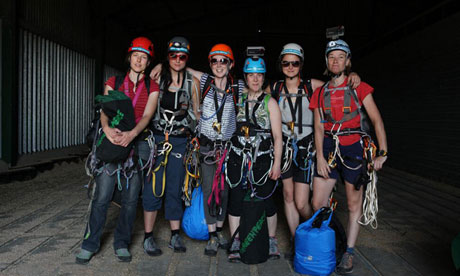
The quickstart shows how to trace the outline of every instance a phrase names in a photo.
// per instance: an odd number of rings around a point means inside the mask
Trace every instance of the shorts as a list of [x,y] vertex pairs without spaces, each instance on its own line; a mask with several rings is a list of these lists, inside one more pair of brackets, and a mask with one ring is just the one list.
[[[242,157],[237,155],[234,151],[230,151],[227,166],[227,178],[234,184],[238,183],[237,187],[231,188],[229,186],[229,194],[227,210],[228,214],[234,216],[241,216],[242,210],[242,202],[247,193],[251,193],[250,183],[246,180],[246,185],[243,185],[242,180],[242,168],[241,170]],[[270,169],[271,155],[269,154],[265,154],[257,157],[257,162],[253,163],[253,171],[254,179],[256,182],[263,177],[263,175]],[[268,177],[263,185],[252,185],[255,191],[259,197],[266,197],[272,193],[278,183]],[[278,211],[272,196],[264,200],[266,211],[268,217],[273,216]]]
[[[287,179],[293,176],[293,181],[306,184],[312,184],[311,170],[303,170],[298,167],[293,161],[288,171],[284,172],[281,176],[282,179]],[[300,140],[297,144],[298,146],[302,146],[302,148],[299,148],[297,153],[296,160],[297,164],[304,167],[305,158],[308,156],[308,146],[310,142],[313,138],[313,135],[309,135]],[[286,148],[284,145],[287,139],[284,135],[283,137],[283,157],[285,153],[284,152]],[[281,162],[286,162],[284,159]],[[313,170],[313,165],[312,168]]]
[[[143,207],[145,211],[158,211],[161,207],[164,198],[165,204],[164,208],[165,212],[165,218],[168,220],[181,220],[183,213],[182,191],[185,175],[185,168],[183,163],[183,159],[185,154],[187,139],[180,137],[169,137],[169,141],[173,147],[171,152],[168,158],[168,162],[166,168],[166,176],[165,188],[163,197],[157,197],[162,194],[163,176],[163,166],[155,173],[155,194],[158,196],[153,195],[152,178],[152,173],[146,177],[143,192]],[[157,157],[154,167],[155,168],[164,160],[164,155]],[[155,135],[156,144],[164,140],[164,136]]]
[[[351,145],[345,146],[339,145],[340,152],[343,159],[345,163],[348,167],[355,168],[363,164],[363,149],[361,145],[360,141],[359,141]],[[335,168],[331,169],[331,173],[329,174],[329,178],[338,179],[339,175],[340,175],[342,179],[356,186],[362,175],[363,171],[363,166],[355,170],[345,167],[337,155],[335,159],[337,165]],[[324,157],[328,162],[329,153],[334,151],[335,147],[335,143],[333,139],[325,136],[323,143],[323,151]],[[321,177],[317,172],[315,169],[315,177]]]

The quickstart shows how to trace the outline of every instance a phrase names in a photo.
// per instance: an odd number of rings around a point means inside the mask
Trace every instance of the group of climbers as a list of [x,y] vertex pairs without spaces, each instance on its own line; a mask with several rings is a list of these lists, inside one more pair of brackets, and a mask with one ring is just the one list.
[[[349,211],[347,250],[337,268],[337,273],[346,274],[353,270],[352,262],[362,209],[364,178],[363,137],[370,137],[361,127],[364,107],[375,128],[379,149],[378,157],[374,157],[372,165],[375,170],[380,169],[387,158],[386,138],[382,120],[372,96],[373,88],[361,81],[358,75],[351,72],[351,52],[347,43],[339,39],[328,42],[326,50],[326,66],[330,80],[326,83],[316,79],[301,79],[302,69],[305,63],[304,52],[300,45],[293,43],[285,44],[279,56],[278,65],[285,78],[276,82],[264,91],[266,64],[260,56],[247,57],[243,66],[244,80],[233,79],[232,71],[236,65],[231,47],[218,43],[209,51],[208,60],[212,75],[187,67],[191,46],[184,37],[175,37],[168,42],[167,60],[155,67],[147,81],[144,72],[153,57],[153,43],[142,37],[134,39],[128,51],[129,69],[121,87],[116,86],[114,76],[106,82],[104,94],[109,95],[111,90],[120,90],[131,99],[136,119],[136,126],[131,131],[122,131],[108,124],[113,120],[101,111],[101,130],[112,144],[124,147],[134,144],[126,160],[114,162],[93,162],[96,182],[90,216],[81,250],[76,257],[77,263],[87,263],[98,250],[110,200],[117,183],[122,193],[121,209],[114,239],[115,254],[120,261],[131,261],[129,247],[138,197],[143,183],[142,196],[144,212],[144,250],[148,255],[155,256],[162,254],[152,234],[157,213],[164,201],[165,218],[170,221],[171,235],[169,246],[176,252],[186,252],[186,247],[179,232],[184,202],[189,205],[192,179],[199,180],[203,193],[203,204],[209,239],[203,253],[215,257],[219,248],[229,249],[229,262],[241,261],[240,249],[246,246],[240,239],[241,232],[239,228],[246,201],[258,201],[263,208],[268,228],[268,258],[275,259],[280,257],[276,239],[277,209],[272,196],[276,191],[279,177],[282,181],[285,213],[292,239],[300,220],[309,218],[312,211],[328,205],[329,197],[339,175],[344,179]],[[228,240],[222,232],[227,214],[232,240]]]

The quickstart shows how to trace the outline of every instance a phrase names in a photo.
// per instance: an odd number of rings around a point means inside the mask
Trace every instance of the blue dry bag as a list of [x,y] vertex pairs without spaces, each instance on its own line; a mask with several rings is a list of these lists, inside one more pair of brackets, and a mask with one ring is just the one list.
[[333,212],[331,210],[328,219],[323,221],[318,228],[312,226],[315,219],[323,210],[320,209],[307,221],[298,226],[295,235],[295,246],[294,269],[297,273],[303,274],[323,276],[324,275],[330,275],[334,270],[336,265],[335,246],[335,231],[329,227]]
[[209,234],[205,217],[203,203],[203,195],[201,185],[193,190],[191,202],[191,205],[185,209],[182,221],[182,227],[184,231],[190,238],[200,240],[209,240]]

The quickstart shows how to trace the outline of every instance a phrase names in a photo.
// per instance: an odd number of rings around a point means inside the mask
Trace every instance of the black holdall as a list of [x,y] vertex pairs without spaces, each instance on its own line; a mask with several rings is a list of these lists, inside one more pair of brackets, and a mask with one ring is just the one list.
[[264,200],[250,197],[250,193],[248,192],[243,201],[243,210],[240,219],[239,233],[241,242],[240,249],[241,262],[248,264],[256,264],[266,262],[269,256],[269,240],[267,220]]
[[[100,104],[104,113],[109,119],[109,127],[113,128],[117,128],[121,131],[128,131],[133,129],[136,125],[135,121],[134,110],[131,99],[122,92],[118,91],[109,91],[109,95],[98,95],[95,100]],[[126,147],[112,144],[108,139],[104,132],[97,138],[96,145],[96,155],[97,159],[107,163],[116,162],[120,162],[126,160],[132,148],[133,142],[132,142]]]

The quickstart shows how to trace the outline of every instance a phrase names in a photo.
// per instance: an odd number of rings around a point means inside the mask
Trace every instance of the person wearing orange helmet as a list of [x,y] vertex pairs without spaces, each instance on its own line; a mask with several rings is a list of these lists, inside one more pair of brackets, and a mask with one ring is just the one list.
[[228,188],[223,179],[222,170],[223,161],[225,158],[225,146],[231,137],[236,128],[236,102],[243,90],[244,84],[243,80],[234,80],[231,73],[235,63],[232,49],[227,44],[216,44],[211,49],[208,56],[208,60],[213,75],[194,71],[196,76],[200,77],[201,90],[203,91],[201,102],[201,115],[198,127],[198,135],[200,144],[201,166],[201,180],[203,193],[205,216],[208,227],[210,238],[205,248],[204,253],[210,256],[216,256],[218,248],[228,249],[228,242],[222,233],[223,226],[227,212]]
[[[114,244],[115,254],[121,262],[130,262],[132,257],[128,249],[131,242],[132,230],[136,215],[138,197],[143,183],[140,162],[128,170],[131,177],[117,179],[117,175],[124,174],[120,170],[124,169],[123,164],[130,163],[123,160],[118,162],[100,163],[96,166],[95,183],[96,181],[95,191],[91,206],[91,210],[80,252],[76,256],[76,262],[80,264],[87,264],[100,247],[100,239],[103,232],[109,204],[117,183],[122,195],[121,208],[114,236]],[[104,135],[114,146],[129,147],[134,143],[137,150],[135,155],[144,160],[149,159],[150,150],[144,139],[139,139],[143,134],[153,115],[158,101],[159,89],[158,85],[145,76],[144,72],[152,59],[154,50],[152,42],[144,37],[139,37],[133,40],[128,50],[127,60],[130,68],[124,77],[110,77],[105,84],[104,95],[109,95],[109,91],[120,90],[130,99],[134,110],[135,127],[128,131],[122,131],[118,128],[112,126],[114,121],[101,111],[100,121]],[[117,83],[117,79],[121,79],[121,84]],[[124,176],[129,175],[126,170]]]

